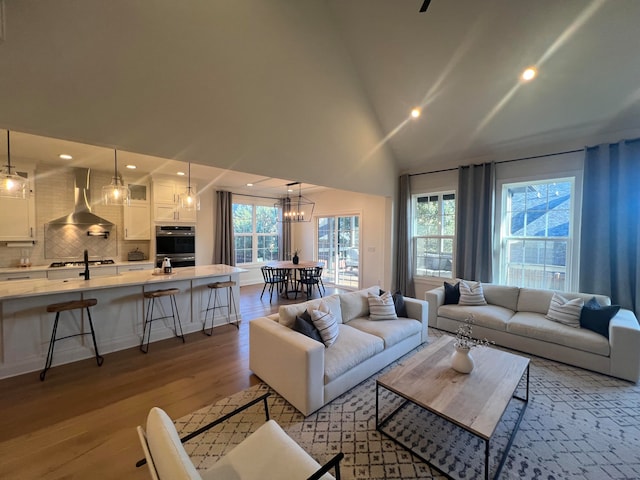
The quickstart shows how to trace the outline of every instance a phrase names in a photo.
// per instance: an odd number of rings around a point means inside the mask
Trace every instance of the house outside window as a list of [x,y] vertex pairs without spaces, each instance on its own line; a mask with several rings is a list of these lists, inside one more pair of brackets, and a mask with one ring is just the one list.
[[500,248],[500,279],[498,283],[522,287],[550,289],[563,291],[571,288],[571,278],[573,270],[574,234],[573,215],[575,191],[573,178],[562,178],[532,182],[507,183],[502,186],[502,218]]
[[414,275],[419,276],[449,278],[453,278],[453,270],[455,263],[455,224],[456,204],[454,192],[445,192],[441,193],[423,194],[413,196],[412,215],[413,221]]
[[244,203],[233,203],[233,224],[236,265],[270,261],[278,259],[278,239],[277,210],[273,208],[273,205],[267,206]]

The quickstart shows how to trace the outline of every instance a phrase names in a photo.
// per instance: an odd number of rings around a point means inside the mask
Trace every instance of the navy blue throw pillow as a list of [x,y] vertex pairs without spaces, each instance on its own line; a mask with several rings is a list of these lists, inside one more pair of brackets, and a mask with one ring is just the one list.
[[609,325],[610,321],[617,313],[621,308],[619,305],[601,306],[597,301],[595,297],[594,297],[586,303],[581,311],[580,322],[580,327],[591,330],[609,339]]
[[292,329],[298,332],[322,343],[323,342],[320,334],[318,330],[313,323],[309,314],[306,310],[300,315],[296,317]]
[[449,282],[444,282],[444,290],[445,294],[444,305],[453,304],[458,304],[460,297],[460,282],[458,282],[454,285],[447,283]]

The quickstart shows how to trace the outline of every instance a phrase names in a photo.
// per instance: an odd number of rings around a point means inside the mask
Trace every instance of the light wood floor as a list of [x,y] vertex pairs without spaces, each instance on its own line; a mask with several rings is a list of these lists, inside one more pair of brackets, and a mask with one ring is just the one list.
[[[175,338],[152,343],[147,356],[135,348],[105,355],[104,365],[98,369],[94,358],[52,368],[43,383],[39,380],[38,371],[0,381],[0,479],[149,479],[147,467],[136,469],[135,462],[143,456],[135,428],[144,423],[148,410],[153,406],[161,406],[174,419],[256,384],[259,380],[248,369],[248,325],[250,319],[276,312],[280,304],[293,302],[273,297],[273,303],[269,304],[268,291],[260,301],[261,285],[241,287],[241,312],[243,320],[239,330],[229,325],[215,328],[212,338],[197,332],[186,336],[186,344]],[[326,295],[338,292],[335,288],[327,288]]]

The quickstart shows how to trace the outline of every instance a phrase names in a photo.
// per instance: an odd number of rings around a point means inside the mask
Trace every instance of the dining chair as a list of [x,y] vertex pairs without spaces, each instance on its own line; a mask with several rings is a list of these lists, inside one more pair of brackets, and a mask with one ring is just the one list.
[[311,267],[299,269],[299,274],[298,283],[300,288],[296,289],[295,298],[297,299],[298,291],[306,292],[307,300],[311,298],[314,285],[318,290],[318,292],[321,298],[323,295],[320,286],[322,271],[322,267]]
[[268,266],[263,266],[261,269],[264,281],[264,286],[260,298],[261,300],[267,286],[269,286],[270,302],[271,304],[274,287],[276,288],[278,294],[287,286],[288,278],[288,269],[275,268]]

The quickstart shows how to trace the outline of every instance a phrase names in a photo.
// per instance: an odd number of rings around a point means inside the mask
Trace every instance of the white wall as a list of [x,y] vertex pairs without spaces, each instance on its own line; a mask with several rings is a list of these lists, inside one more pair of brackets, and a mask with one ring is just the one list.
[[5,4],[5,40],[0,46],[0,126],[15,130],[247,172],[373,194],[392,195],[397,175],[395,162],[384,142],[377,120],[325,2],[278,0],[208,1],[195,0],[146,2],[126,0],[73,0],[62,2],[44,2],[36,0],[7,0]]

